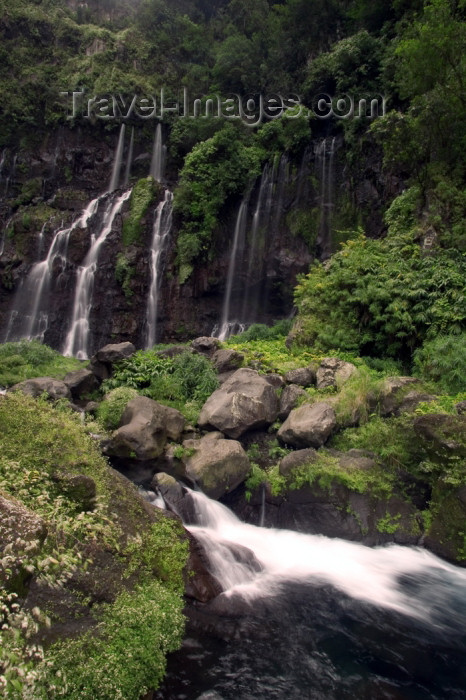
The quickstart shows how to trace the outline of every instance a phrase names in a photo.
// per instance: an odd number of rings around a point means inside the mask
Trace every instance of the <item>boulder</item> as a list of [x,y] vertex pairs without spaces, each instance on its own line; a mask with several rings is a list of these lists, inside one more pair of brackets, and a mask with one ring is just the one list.
[[289,476],[293,470],[300,467],[313,462],[317,457],[317,452],[312,448],[305,448],[307,449],[298,450],[291,452],[280,461],[279,468],[279,473],[283,476]]
[[400,376],[387,378],[382,385],[379,401],[379,409],[380,415],[384,417],[396,414],[402,402],[404,396],[409,393],[410,389],[414,385],[420,383],[416,378]]
[[211,395],[202,408],[198,423],[200,427],[205,429],[216,428],[232,438],[237,438],[249,430],[263,428],[273,423],[278,415],[279,403],[275,390],[257,371],[246,368],[238,370],[218,389]]
[[311,365],[307,367],[300,368],[288,371],[284,376],[285,381],[289,384],[293,384],[298,385],[302,387],[309,387],[315,385],[316,381],[316,370],[315,366]]
[[60,492],[75,502],[80,507],[82,511],[90,511],[94,509],[97,491],[95,480],[85,474],[72,474],[57,472],[52,475],[52,480],[56,482],[59,486]]
[[190,348],[185,347],[187,346],[181,345],[173,345],[165,349],[158,351],[156,354],[161,357],[168,358],[173,358],[180,355],[187,353],[193,354],[191,353],[195,352]]
[[432,395],[420,392],[414,390],[409,392],[403,396],[399,405],[395,412],[396,414],[409,413],[413,412],[416,408],[421,402],[430,402],[435,401],[436,397]]
[[321,363],[316,373],[316,385],[318,389],[334,386],[340,386],[346,382],[356,370],[356,366],[351,363],[343,361],[337,358],[325,358]]
[[219,347],[220,343],[219,339],[212,337],[208,337],[205,336],[194,339],[191,343],[191,347],[198,353],[206,356],[210,358],[216,351]]
[[276,389],[281,389],[286,386],[285,385],[285,381],[281,375],[273,373],[268,374],[264,375],[265,380],[272,386]]
[[336,420],[335,413],[331,405],[325,402],[318,402],[312,405],[304,405],[293,410],[283,424],[278,432],[278,437],[282,442],[299,448],[308,447],[320,447],[325,443],[336,425]]
[[466,413],[466,400],[462,401],[461,401],[455,405],[455,406],[457,413],[461,415]]
[[455,457],[462,458],[466,458],[466,415],[429,414],[415,418],[413,425],[415,433],[424,441],[424,446],[427,451],[432,453],[433,459]]
[[111,438],[103,448],[106,454],[118,457],[132,457],[139,461],[145,461],[153,459],[161,455],[169,438],[175,441],[180,440],[185,424],[185,420],[181,413],[172,408],[160,404],[146,397],[137,397],[128,402],[121,420],[121,426],[113,434]]
[[232,349],[219,349],[212,355],[212,362],[217,372],[221,374],[222,373],[229,372],[233,370],[237,370],[241,366],[244,359],[244,355]]
[[12,392],[19,391],[35,398],[40,396],[45,393],[51,400],[66,399],[71,399],[71,393],[68,387],[63,381],[47,377],[40,377],[23,381],[11,387],[8,391]]
[[99,349],[92,359],[105,364],[113,364],[124,359],[131,357],[136,351],[135,346],[129,342],[124,342],[116,344],[109,344]]
[[234,489],[246,479],[250,470],[250,464],[246,453],[240,443],[234,440],[225,439],[219,432],[213,432],[198,440],[184,440],[183,447],[194,449],[194,455],[182,458],[186,472],[186,476],[199,486],[203,492],[212,498],[217,499]]
[[283,421],[287,418],[291,411],[296,408],[300,399],[305,399],[309,400],[309,395],[299,386],[294,384],[290,384],[284,388],[280,397],[278,419]]
[[74,400],[79,399],[85,395],[93,392],[98,388],[99,384],[95,374],[90,369],[80,369],[69,373],[64,377],[63,381],[68,387]]
[[183,500],[184,496],[183,486],[172,476],[164,472],[160,472],[155,474],[151,482],[151,489],[157,492],[161,495],[169,509],[182,517],[182,514],[177,506]]

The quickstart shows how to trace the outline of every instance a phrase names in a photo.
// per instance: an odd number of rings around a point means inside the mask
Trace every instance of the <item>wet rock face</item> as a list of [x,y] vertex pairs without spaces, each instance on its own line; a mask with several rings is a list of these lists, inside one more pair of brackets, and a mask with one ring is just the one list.
[[222,386],[211,395],[202,408],[198,423],[201,428],[215,428],[232,438],[237,438],[247,431],[264,427],[272,424],[278,415],[279,403],[275,390],[257,371],[245,368],[239,370],[224,382]]

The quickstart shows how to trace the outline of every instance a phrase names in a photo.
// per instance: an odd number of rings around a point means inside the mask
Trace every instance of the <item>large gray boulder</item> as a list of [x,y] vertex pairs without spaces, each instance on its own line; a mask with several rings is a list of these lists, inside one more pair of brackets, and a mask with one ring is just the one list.
[[118,457],[131,457],[139,461],[146,461],[156,458],[162,454],[168,439],[179,441],[185,425],[185,420],[181,413],[172,408],[160,404],[147,397],[137,397],[128,402],[121,420],[121,426],[114,433],[105,447],[106,454]]
[[379,400],[379,409],[380,415],[384,417],[396,414],[404,398],[420,381],[411,377],[397,376],[399,377],[391,377],[386,379],[383,384]]
[[63,381],[68,387],[74,400],[75,399],[79,399],[83,396],[91,393],[97,389],[99,385],[98,379],[92,371],[88,369],[80,369],[69,373],[64,377]]
[[316,373],[316,385],[318,389],[334,386],[342,386],[356,371],[356,367],[351,363],[343,361],[337,358],[324,358]]
[[316,384],[316,367],[313,365],[309,365],[311,366],[291,370],[287,372],[284,376],[285,380],[288,384],[293,384],[298,385],[302,387],[310,387]]
[[191,342],[191,346],[195,352],[206,356],[210,358],[216,351],[220,345],[220,340],[213,337],[203,336],[195,339]]
[[215,428],[232,438],[237,438],[249,430],[263,428],[273,423],[278,415],[279,403],[275,390],[257,371],[246,368],[242,368],[237,371],[212,394],[202,408],[198,423],[200,427],[206,429]]
[[99,349],[92,359],[102,363],[113,364],[117,362],[130,357],[135,353],[136,349],[132,343],[128,342],[124,342],[116,344],[109,344]]
[[208,434],[199,440],[187,440],[183,442],[183,446],[188,449],[195,450],[193,455],[183,458],[187,477],[197,484],[203,492],[212,498],[217,499],[233,490],[246,479],[250,470],[250,464],[246,453],[240,443],[234,440],[225,439],[218,431]]
[[212,362],[217,372],[222,373],[233,371],[241,367],[244,359],[244,355],[232,349],[218,349],[212,357]]
[[8,391],[12,392],[19,391],[26,395],[36,398],[45,393],[51,400],[66,399],[71,399],[71,393],[68,387],[63,381],[47,377],[40,377],[23,381],[11,387]]
[[278,437],[282,442],[299,448],[312,447],[318,448],[324,444],[330,435],[336,424],[335,412],[329,403],[325,402],[319,402],[312,405],[304,405],[292,411],[278,432]]
[[300,400],[307,399],[309,402],[309,396],[301,387],[294,384],[290,384],[283,389],[280,397],[279,408],[279,412],[278,416],[279,420],[285,420],[293,409],[297,407]]

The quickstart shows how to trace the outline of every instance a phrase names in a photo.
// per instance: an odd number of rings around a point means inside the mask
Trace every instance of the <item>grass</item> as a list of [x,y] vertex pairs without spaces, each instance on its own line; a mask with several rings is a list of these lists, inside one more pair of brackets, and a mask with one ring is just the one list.
[[[88,436],[75,413],[14,392],[0,399],[0,432],[2,436],[2,452],[0,458],[0,493],[8,499],[14,499],[44,521],[47,531],[44,541],[21,541],[17,536],[12,546],[0,554],[0,606],[3,622],[0,632],[0,674],[6,699],[26,698],[121,698],[137,700],[148,688],[156,686],[165,672],[165,653],[179,647],[184,625],[182,610],[183,571],[187,557],[187,543],[177,522],[154,514],[152,520],[133,487],[110,471],[95,442]],[[92,607],[92,619],[99,624],[89,634],[61,642],[44,651],[39,645],[28,641],[28,635],[38,632],[35,617],[45,623],[48,619],[39,611],[33,615],[23,610],[17,596],[23,596],[30,577],[55,591],[51,604],[62,605],[59,590],[66,586],[63,602],[73,596],[78,601],[82,595],[99,597],[100,588],[105,588],[105,599],[114,601]],[[12,539],[11,527],[0,521],[0,536]]]
[[17,342],[11,342],[0,345],[0,386],[8,387],[27,379],[46,376],[61,380],[68,372],[82,368],[83,364],[80,360],[64,357],[54,350],[36,340],[29,341],[24,340]]

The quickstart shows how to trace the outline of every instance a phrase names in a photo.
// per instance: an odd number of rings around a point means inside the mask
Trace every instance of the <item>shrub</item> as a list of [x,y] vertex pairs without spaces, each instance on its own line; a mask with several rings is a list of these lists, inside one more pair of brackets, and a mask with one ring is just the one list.
[[138,396],[138,392],[134,388],[123,386],[110,391],[99,405],[97,412],[97,416],[103,425],[107,430],[114,430],[119,427],[120,421],[126,405],[130,400]]
[[255,323],[250,326],[243,332],[232,338],[232,342],[236,342],[262,340],[272,340],[287,336],[291,328],[292,323],[291,319],[284,319],[275,322],[271,327],[260,323]]
[[130,201],[130,211],[123,225],[122,240],[125,246],[139,242],[141,234],[141,221],[150,205],[154,199],[155,193],[155,180],[151,177],[147,177],[139,180],[135,185],[131,194]]
[[80,361],[73,358],[65,358],[51,348],[35,340],[29,341],[23,340],[16,342],[10,342],[0,345],[0,386],[8,387],[26,379],[43,376],[49,376],[55,378],[62,378],[70,371],[80,368],[82,365]]
[[414,371],[422,379],[435,382],[444,392],[455,393],[466,390],[466,331],[461,334],[455,334],[441,335],[425,342],[414,354]]

